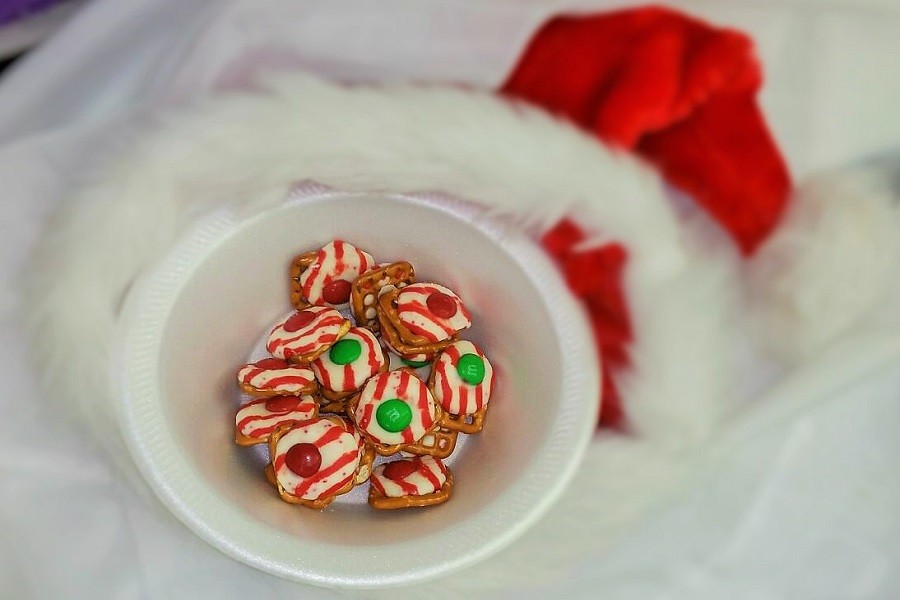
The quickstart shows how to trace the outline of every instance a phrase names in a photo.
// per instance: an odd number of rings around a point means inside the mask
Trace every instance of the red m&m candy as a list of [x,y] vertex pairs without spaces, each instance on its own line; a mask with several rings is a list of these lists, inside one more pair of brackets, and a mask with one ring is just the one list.
[[314,444],[308,443],[301,443],[293,446],[288,450],[285,456],[285,465],[293,472],[301,477],[310,477],[318,472],[321,465],[322,458],[319,450]]
[[291,367],[288,363],[282,359],[276,358],[266,358],[254,363],[255,367],[263,369],[285,369]]
[[323,290],[323,298],[327,303],[334,304],[342,304],[348,302],[351,292],[351,283],[348,281],[339,279],[333,281],[325,286]]
[[403,460],[390,463],[384,467],[383,475],[388,479],[395,481],[401,480],[408,476],[417,470],[417,465],[415,460]]
[[316,315],[314,312],[305,310],[294,313],[283,325],[284,330],[288,332],[295,332],[307,326],[315,320]]
[[265,408],[272,413],[286,413],[296,409],[301,401],[300,397],[290,396],[277,396],[268,399],[265,403]]
[[429,310],[437,317],[448,319],[454,316],[457,311],[457,304],[455,299],[447,294],[437,291],[430,293],[426,300],[426,304]]

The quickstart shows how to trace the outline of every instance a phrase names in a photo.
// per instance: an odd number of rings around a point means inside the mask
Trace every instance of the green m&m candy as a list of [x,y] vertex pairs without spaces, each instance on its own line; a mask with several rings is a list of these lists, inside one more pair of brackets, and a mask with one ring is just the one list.
[[329,357],[331,361],[338,365],[346,365],[358,359],[362,352],[362,347],[360,342],[355,339],[343,339],[334,344],[329,351]]
[[456,366],[457,372],[462,380],[470,385],[477,385],[481,383],[485,376],[485,367],[484,360],[476,354],[468,353],[461,356],[458,361]]
[[410,423],[412,419],[412,411],[409,405],[403,401],[395,398],[387,400],[380,404],[376,412],[376,419],[380,427],[386,431],[393,433],[399,432],[405,429]]

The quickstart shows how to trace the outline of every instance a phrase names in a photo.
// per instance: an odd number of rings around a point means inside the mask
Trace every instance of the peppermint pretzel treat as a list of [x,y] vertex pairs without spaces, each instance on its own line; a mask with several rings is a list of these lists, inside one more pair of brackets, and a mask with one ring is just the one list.
[[494,386],[493,368],[481,349],[470,341],[460,340],[450,345],[437,357],[429,381],[429,386],[436,400],[442,407],[444,414],[441,421],[441,427],[466,433],[476,433],[482,430],[489,399]]
[[308,421],[317,417],[318,403],[316,398],[312,396],[276,396],[252,401],[242,406],[237,412],[235,419],[235,442],[242,447],[266,442],[277,427],[287,424]]
[[373,508],[385,510],[429,506],[443,503],[449,499],[453,483],[452,474],[441,460],[428,456],[397,460],[377,467],[372,471],[368,502]]
[[295,363],[305,364],[312,361],[327,350],[350,330],[351,324],[337,309],[326,307],[312,306],[293,313],[274,327],[270,334],[267,344],[267,350],[275,357]]
[[403,355],[424,354],[436,353],[457,339],[459,332],[471,326],[471,317],[468,310],[457,295],[450,289],[435,283],[414,283],[401,290],[395,290],[381,295],[378,304],[378,316],[384,337]]
[[397,325],[399,321],[396,309],[396,300],[400,290],[396,289],[380,295],[377,307],[380,332],[385,345],[401,357],[406,357],[408,361],[410,357],[423,358],[432,357],[455,340],[458,336],[436,343],[429,343],[421,338],[414,343],[406,342],[400,335]]
[[374,375],[387,370],[388,362],[375,335],[367,329],[360,327],[352,327],[343,337],[311,363],[316,377],[321,384],[323,397],[330,401],[338,401],[354,394]]
[[351,305],[354,318],[358,324],[377,332],[379,327],[376,306],[378,297],[384,292],[405,287],[414,281],[415,272],[413,266],[409,262],[401,261],[378,267],[358,277],[352,286],[351,297]]
[[405,367],[377,375],[368,381],[359,394],[352,399],[348,409],[348,414],[364,437],[375,446],[375,451],[382,455],[390,455],[415,444],[436,428],[441,417],[441,412],[427,387],[411,369]]
[[272,434],[269,441],[271,464],[271,474],[280,496],[283,500],[317,509],[325,508],[339,495],[348,492],[354,486],[360,465],[360,448],[356,438],[347,430],[344,422],[337,417],[324,417],[304,422],[278,427]]
[[421,337],[432,343],[445,340],[471,326],[471,317],[468,310],[457,295],[449,289],[436,283],[415,283],[401,290],[397,297],[397,311],[401,328],[397,329],[402,334],[406,331],[413,333],[411,337],[403,337],[408,341]]
[[[297,309],[272,327],[265,344],[270,357],[240,366],[236,375],[241,391],[254,397],[235,414],[235,442],[243,447],[267,442],[270,455],[264,474],[284,501],[322,510],[355,486],[369,483],[368,504],[376,509],[385,510],[441,504],[450,498],[454,478],[443,461],[455,452],[460,433],[480,433],[494,385],[494,370],[481,348],[459,336],[473,324],[471,314],[456,292],[436,282],[416,283],[414,266],[405,261],[378,264],[369,254],[342,240],[334,240],[317,250],[296,256],[290,266],[291,303]],[[392,370],[389,351],[397,355],[406,366]],[[395,456],[396,460],[375,466],[378,456]],[[416,375],[416,370],[431,367],[427,377]]]
[[313,253],[306,253],[295,258],[292,262],[290,270],[291,282],[291,301],[297,309],[310,305],[328,305],[341,307],[346,306],[350,299],[352,285],[359,276],[374,268],[376,263],[372,256],[350,244],[340,240],[334,240]]
[[255,397],[268,397],[284,395],[292,395],[296,396],[315,393],[319,387],[312,369],[305,366],[290,364],[280,358],[267,358],[256,362],[244,365],[238,372],[237,376],[240,387],[243,392]]

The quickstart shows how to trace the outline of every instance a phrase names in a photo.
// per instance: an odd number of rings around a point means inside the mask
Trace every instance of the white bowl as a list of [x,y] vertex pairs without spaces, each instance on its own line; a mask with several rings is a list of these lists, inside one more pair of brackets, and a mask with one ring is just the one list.
[[[545,254],[520,230],[504,220],[486,216],[479,207],[454,199],[319,191],[243,220],[230,212],[217,213],[198,226],[155,271],[138,283],[127,301],[118,363],[114,369],[123,431],[139,469],[166,506],[193,531],[221,551],[258,568],[291,579],[326,586],[374,587],[423,580],[472,564],[510,543],[548,510],[572,476],[593,431],[598,408],[597,358],[584,316]],[[237,447],[233,442],[234,413],[241,399],[233,376],[274,319],[289,310],[287,266],[294,254],[316,248],[337,237],[367,249],[379,261],[406,259],[415,265],[419,280],[435,280],[455,289],[470,307],[475,325],[464,337],[481,344],[495,366],[498,381],[483,432],[465,441],[451,459],[455,483],[451,501],[434,508],[379,512],[365,505],[365,489],[341,499],[322,512],[283,503],[263,476],[264,450]]]

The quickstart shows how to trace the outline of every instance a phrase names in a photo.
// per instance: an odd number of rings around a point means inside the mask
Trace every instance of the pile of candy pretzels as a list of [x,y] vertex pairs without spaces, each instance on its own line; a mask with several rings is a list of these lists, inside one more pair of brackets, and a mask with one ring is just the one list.
[[[265,474],[283,500],[321,510],[337,497],[369,481],[368,503],[379,510],[443,504],[450,497],[454,478],[442,460],[453,454],[459,433],[474,434],[481,431],[494,383],[493,368],[479,347],[459,335],[472,324],[469,311],[454,291],[436,283],[416,283],[414,268],[409,262],[377,264],[369,253],[336,239],[318,250],[297,256],[290,265],[291,302],[296,310],[274,326],[265,345],[270,357],[240,367],[237,377],[242,392],[251,397],[236,413],[235,441],[240,446],[268,443],[269,459]],[[373,468],[376,455],[395,458]],[[391,355],[402,366],[391,370]]]

